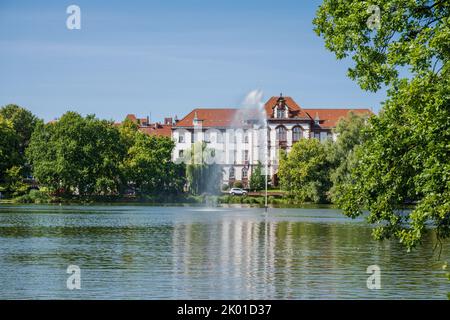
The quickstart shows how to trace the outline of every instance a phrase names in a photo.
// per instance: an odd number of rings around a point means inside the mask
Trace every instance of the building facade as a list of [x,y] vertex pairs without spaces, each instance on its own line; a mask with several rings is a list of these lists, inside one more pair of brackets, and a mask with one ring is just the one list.
[[310,109],[302,108],[290,97],[272,97],[265,104],[263,110],[253,109],[195,109],[172,126],[172,137],[176,144],[173,154],[173,161],[188,160],[195,144],[204,143],[208,149],[206,157],[210,160],[209,151],[214,150],[215,162],[223,166],[224,173],[223,181],[230,184],[236,181],[241,181],[246,188],[253,169],[260,161],[264,168],[268,159],[267,165],[270,178],[273,183],[277,184],[278,157],[280,148],[288,153],[297,140],[315,138],[324,141],[328,139],[336,140],[336,137],[332,130],[336,125],[340,118],[345,117],[350,111],[369,115],[373,113],[368,109]]
[[[164,124],[150,123],[148,118],[139,119],[132,115],[126,115],[128,119],[138,124],[140,130],[146,133],[170,137],[176,142],[172,157],[173,161],[189,163],[198,161],[220,164],[223,169],[223,182],[230,184],[240,180],[246,188],[254,168],[260,161],[264,172],[267,164],[268,174],[273,184],[277,184],[278,158],[280,150],[290,151],[294,143],[302,139],[310,139],[314,138],[324,141],[328,139],[336,140],[333,130],[340,118],[347,116],[350,111],[361,114],[373,114],[369,109],[318,109],[302,108],[290,97],[272,97],[266,102],[261,111],[257,108],[224,108],[220,109],[198,108],[193,110],[180,120],[169,118],[165,118]],[[200,157],[196,156],[200,152]]]

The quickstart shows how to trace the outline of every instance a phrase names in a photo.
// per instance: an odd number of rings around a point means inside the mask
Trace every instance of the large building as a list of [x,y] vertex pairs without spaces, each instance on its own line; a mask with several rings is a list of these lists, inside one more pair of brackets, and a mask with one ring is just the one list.
[[351,110],[356,113],[371,114],[370,109],[310,109],[302,108],[290,97],[271,97],[265,104],[263,110],[253,109],[194,109],[182,119],[174,124],[172,128],[172,137],[176,143],[173,155],[173,160],[178,161],[189,153],[194,143],[202,141],[207,143],[208,148],[215,150],[216,162],[222,165],[224,170],[224,183],[231,183],[236,180],[241,181],[247,186],[253,167],[260,161],[264,166],[267,158],[270,177],[275,184],[277,180],[278,158],[279,150],[283,149],[289,152],[293,144],[300,139],[318,138],[322,141],[329,139],[336,139],[332,131],[339,119],[346,116]]
[[371,115],[370,109],[312,109],[302,108],[290,97],[271,97],[265,104],[261,111],[257,108],[232,108],[220,109],[198,108],[193,110],[179,121],[166,118],[163,124],[150,124],[148,119],[138,119],[133,115],[127,115],[129,119],[139,123],[141,130],[148,133],[169,136],[175,141],[175,148],[173,154],[173,161],[192,161],[191,155],[193,148],[202,149],[197,146],[206,145],[205,156],[206,161],[218,163],[223,167],[223,182],[231,184],[235,181],[242,181],[243,185],[247,186],[253,168],[260,162],[265,166],[266,160],[270,178],[276,185],[277,179],[279,149],[289,152],[293,144],[298,140],[315,138],[323,141],[336,138],[332,130],[336,125],[340,118],[344,117],[351,111],[357,113]]

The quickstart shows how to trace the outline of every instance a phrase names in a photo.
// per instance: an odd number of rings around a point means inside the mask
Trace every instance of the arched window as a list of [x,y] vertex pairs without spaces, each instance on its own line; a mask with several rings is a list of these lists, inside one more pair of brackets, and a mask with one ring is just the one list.
[[242,179],[244,179],[248,178],[248,171],[247,167],[244,167],[242,170]]
[[231,180],[235,178],[235,171],[234,167],[230,167],[229,174],[229,179]]
[[276,137],[277,141],[286,141],[287,139],[286,128],[284,126],[280,126],[276,128]]
[[302,137],[302,128],[298,126],[297,126],[293,128],[293,142],[299,141]]

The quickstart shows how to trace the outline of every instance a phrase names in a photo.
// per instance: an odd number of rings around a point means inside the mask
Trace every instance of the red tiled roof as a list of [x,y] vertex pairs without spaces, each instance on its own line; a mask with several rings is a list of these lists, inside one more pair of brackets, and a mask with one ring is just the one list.
[[[291,115],[291,116],[296,117],[305,118],[309,118],[309,117],[297,103],[291,97],[287,96],[288,97],[283,97]],[[276,105],[280,97],[272,96],[266,103],[264,107],[267,115],[270,118],[274,117],[273,116],[273,109]]]
[[172,125],[152,124],[153,125],[143,127],[139,127],[139,130],[144,133],[151,135],[153,135],[171,137],[171,133]]
[[154,135],[171,137],[171,131],[172,125],[168,124],[150,123],[146,123],[148,122],[148,118],[139,118],[139,119],[133,114],[127,114],[126,119],[130,120],[138,125],[138,129],[142,132],[150,135]]
[[133,114],[128,114],[126,117],[126,119],[128,119],[134,122],[137,122],[137,119],[135,115]]
[[319,119],[319,123],[320,127],[325,128],[331,128],[335,127],[340,118],[346,117],[350,111],[359,114],[366,114],[371,115],[374,113],[368,109],[348,109],[350,108],[344,109],[320,109],[302,109],[314,120],[318,115]]
[[234,123],[235,117],[239,109],[227,108],[220,109],[194,109],[187,115],[182,119],[176,123],[175,127],[192,127],[194,118],[196,115],[199,121],[200,119],[203,127],[231,127]]
[[[203,127],[230,127],[243,124],[243,120],[258,119],[261,113],[256,109],[245,109],[223,108],[218,109],[210,108],[202,109],[198,108],[193,110],[182,119],[175,124],[174,127],[192,127],[195,115],[201,122]],[[322,128],[330,128],[334,127],[339,119],[346,116],[350,110],[359,113],[373,114],[369,109],[306,109],[302,108],[290,97],[283,97],[286,105],[289,109],[290,117],[307,119],[313,121],[317,115],[320,119],[319,123]],[[278,102],[279,97],[274,96],[269,99],[264,106],[267,117],[272,118],[273,114],[273,108]]]

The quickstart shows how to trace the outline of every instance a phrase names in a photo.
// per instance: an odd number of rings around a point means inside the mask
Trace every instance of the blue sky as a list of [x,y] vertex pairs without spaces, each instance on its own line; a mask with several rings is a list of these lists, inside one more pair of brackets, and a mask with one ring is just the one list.
[[[122,120],[128,112],[143,117],[151,114],[152,121],[160,121],[163,117],[178,115],[179,119],[195,107],[238,107],[247,93],[254,89],[262,89],[266,99],[281,92],[292,97],[303,107],[372,107],[376,113],[385,97],[385,91],[374,93],[364,92],[345,75],[352,61],[337,61],[333,55],[324,48],[323,40],[313,32],[312,20],[321,1],[210,0],[120,1],[22,1],[0,0],[0,105],[15,103],[25,107],[46,120],[52,120],[70,109],[85,114],[93,113],[101,118]],[[66,25],[66,7],[76,3],[81,9],[81,30],[67,30]]]

